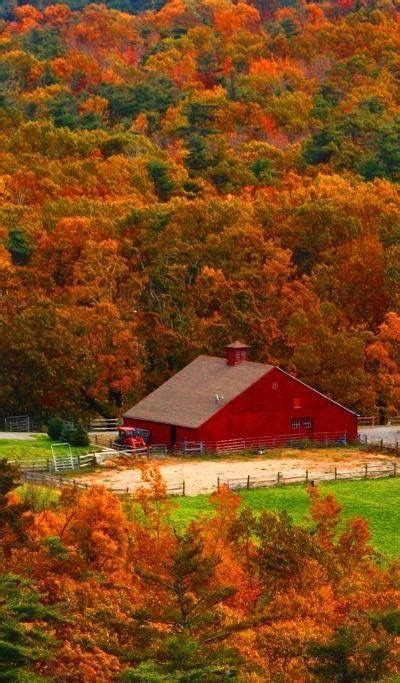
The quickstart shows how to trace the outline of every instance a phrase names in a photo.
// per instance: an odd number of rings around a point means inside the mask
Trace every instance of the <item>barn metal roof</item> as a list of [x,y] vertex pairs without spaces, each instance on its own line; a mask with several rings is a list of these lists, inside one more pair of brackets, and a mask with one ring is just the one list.
[[197,428],[228,403],[274,368],[270,365],[246,361],[233,366],[228,365],[225,358],[201,355],[125,413],[124,417],[145,420],[190,428]]

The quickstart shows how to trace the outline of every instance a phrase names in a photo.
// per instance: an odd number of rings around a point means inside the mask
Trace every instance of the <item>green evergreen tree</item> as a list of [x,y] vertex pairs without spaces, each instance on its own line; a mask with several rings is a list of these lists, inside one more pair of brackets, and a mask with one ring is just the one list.
[[[218,561],[217,557],[205,557],[203,543],[195,534],[190,531],[180,537],[170,571],[170,578],[167,582],[164,577],[141,572],[140,567],[136,568],[144,583],[157,584],[163,590],[167,589],[169,595],[161,612],[158,605],[136,614],[143,640],[141,653],[137,653],[143,660],[142,668],[125,670],[122,677],[123,681],[182,680],[206,680],[210,682],[228,680],[236,676],[236,668],[239,660],[236,652],[224,645],[224,640],[233,632],[240,630],[249,625],[235,624],[227,627],[218,608],[234,594],[235,590],[229,586],[215,588],[213,581]],[[168,625],[164,632],[151,625],[156,622]],[[148,677],[139,678],[146,663]]]
[[8,238],[7,247],[11,255],[13,263],[16,265],[25,265],[27,264],[32,253],[33,249],[24,231],[18,228],[10,229]]
[[69,441],[71,445],[81,447],[87,447],[89,444],[89,437],[88,433],[86,429],[83,424],[78,424],[76,428],[72,432]]
[[60,616],[57,610],[44,605],[38,593],[26,579],[10,574],[1,574],[0,579],[0,681],[36,681],[40,680],[33,672],[31,667],[41,662],[46,662],[51,656],[56,644],[54,640],[48,635],[48,628],[51,624],[60,620]]
[[169,199],[174,188],[174,184],[169,177],[169,165],[165,162],[157,160],[150,160],[147,165],[148,170],[155,187],[158,198],[162,201],[166,201]]

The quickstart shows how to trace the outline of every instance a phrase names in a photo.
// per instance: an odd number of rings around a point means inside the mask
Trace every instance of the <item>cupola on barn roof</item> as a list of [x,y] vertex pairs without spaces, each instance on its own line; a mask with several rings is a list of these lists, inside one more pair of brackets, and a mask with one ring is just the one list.
[[230,349],[228,348],[238,349],[245,348],[249,349],[250,348],[249,345],[243,343],[239,341],[235,341],[235,342],[229,344],[224,348]]

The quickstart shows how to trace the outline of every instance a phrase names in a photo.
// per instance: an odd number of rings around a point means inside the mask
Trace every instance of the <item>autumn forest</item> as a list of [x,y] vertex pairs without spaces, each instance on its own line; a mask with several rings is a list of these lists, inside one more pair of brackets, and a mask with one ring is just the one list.
[[239,337],[251,345],[254,360],[276,363],[349,407],[369,415],[376,404],[395,414],[400,408],[400,194],[400,39],[398,6],[391,2],[343,0],[321,3],[259,1],[254,4],[224,0],[172,0],[161,6],[140,6],[126,0],[97,4],[74,0],[59,5],[40,0],[28,5],[8,0],[0,8],[0,384],[0,414],[117,415],[200,353],[220,355],[224,344]]
[[[160,683],[236,681],[240,683],[395,683],[400,673],[400,562],[396,559],[397,538],[387,556],[373,547],[367,520],[348,511],[330,489],[306,479],[297,490],[308,510],[301,518],[275,510],[265,488],[264,506],[256,505],[247,470],[247,490],[239,495],[218,479],[214,494],[172,499],[154,460],[129,462],[123,466],[138,471],[138,487],[109,490],[102,485],[122,463],[112,461],[105,472],[93,453],[89,484],[78,477],[69,443],[70,466],[80,481],[50,477],[50,439],[65,441],[54,429],[75,422],[87,440],[85,425],[90,417],[116,417],[202,353],[221,356],[227,343],[240,339],[251,347],[252,360],[275,364],[365,417],[400,415],[400,6],[398,0],[167,0],[66,0],[58,5],[47,0],[0,0],[0,421],[11,415],[28,415],[49,427],[49,435],[3,445],[0,458],[0,681],[24,683]],[[371,520],[374,545],[385,530],[378,490],[396,507],[397,460],[380,445],[380,459],[392,459],[391,477],[368,499],[376,481],[363,480],[356,510]],[[35,455],[34,446],[47,445],[45,477],[28,479],[14,463]],[[346,458],[339,447],[324,454],[337,475],[336,461],[376,457],[372,446],[349,446]],[[71,441],[79,468],[83,444]],[[332,482],[349,496],[350,482]],[[258,451],[251,459],[280,456]],[[248,453],[237,457],[246,468]]]

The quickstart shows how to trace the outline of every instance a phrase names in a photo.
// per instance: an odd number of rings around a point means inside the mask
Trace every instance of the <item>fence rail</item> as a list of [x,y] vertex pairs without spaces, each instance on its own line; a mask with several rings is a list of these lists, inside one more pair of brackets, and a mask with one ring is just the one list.
[[71,459],[69,456],[63,457],[56,457],[56,463],[52,457],[46,458],[37,458],[33,460],[25,460],[19,463],[16,463],[24,474],[24,477],[27,472],[40,473],[49,473],[62,471],[66,472],[68,471],[79,470],[92,467],[96,464],[96,454],[90,453],[91,454],[79,455],[73,455]]
[[109,419],[94,419],[90,421],[89,428],[89,432],[100,432],[117,431],[119,424],[119,418],[111,418]]
[[359,416],[358,415],[357,420],[359,426],[375,426],[377,419],[375,416]]
[[[58,489],[68,487],[78,490],[87,490],[92,487],[89,483],[73,479],[69,479],[46,472],[32,471],[27,470],[22,473],[23,480],[29,483]],[[143,487],[143,482],[140,481],[130,486],[122,488],[106,487],[108,491],[118,496],[135,495],[139,489]],[[186,490],[185,481],[174,484],[171,484],[166,487],[166,496],[186,496]]]
[[15,416],[7,416],[5,419],[5,430],[8,432],[31,432],[31,418],[27,415],[17,415]]
[[315,447],[328,446],[336,444],[347,445],[347,437],[346,432],[319,432],[310,434],[288,434],[273,436],[247,437],[225,440],[198,442],[184,442],[176,444],[173,449],[175,454],[180,455],[206,454],[217,455],[225,455],[237,453],[245,451],[252,451],[256,452],[285,447]]
[[366,446],[371,446],[381,451],[385,450],[390,452],[398,456],[400,455],[400,442],[398,441],[395,442],[393,441],[388,442],[383,439],[372,438],[365,434],[363,435],[359,435],[359,443]]
[[192,455],[203,455],[205,452],[205,442],[189,442],[185,441],[187,442],[176,443],[173,448],[174,455],[194,456]]
[[107,448],[101,451],[96,454],[96,462],[99,464],[105,460],[117,457],[122,455],[133,458],[138,457],[138,458],[145,457],[149,458],[159,456],[164,457],[168,455],[168,447],[164,444],[153,444],[153,445],[135,449],[133,448],[121,446],[117,447]]
[[389,416],[387,420],[387,424],[393,426],[395,426],[400,425],[400,415],[395,415],[397,416]]
[[397,462],[392,463],[377,465],[373,463],[366,463],[358,469],[345,470],[341,471],[336,467],[320,472],[314,474],[307,470],[305,471],[304,475],[292,476],[287,476],[283,473],[277,472],[275,476],[267,478],[259,478],[248,475],[242,478],[228,478],[218,477],[217,482],[217,491],[224,485],[233,490],[237,490],[262,488],[292,484],[309,484],[321,481],[356,480],[390,477],[397,477],[398,473]]

